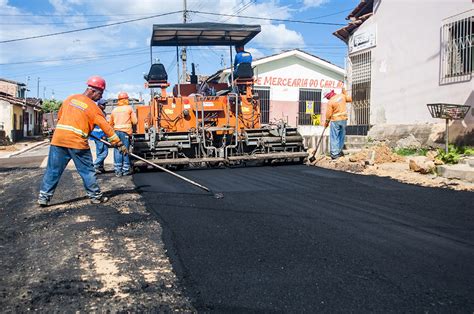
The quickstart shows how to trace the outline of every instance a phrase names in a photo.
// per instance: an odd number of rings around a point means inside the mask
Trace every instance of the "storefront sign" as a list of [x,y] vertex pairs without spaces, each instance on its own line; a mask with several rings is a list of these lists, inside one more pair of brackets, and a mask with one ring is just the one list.
[[360,51],[369,48],[374,47],[376,44],[376,25],[374,24],[362,32],[357,32],[357,34],[350,37],[349,42],[349,53],[352,53]]
[[320,79],[297,78],[287,77],[267,76],[257,77],[255,85],[260,86],[281,86],[288,87],[311,88],[343,88],[343,81]]

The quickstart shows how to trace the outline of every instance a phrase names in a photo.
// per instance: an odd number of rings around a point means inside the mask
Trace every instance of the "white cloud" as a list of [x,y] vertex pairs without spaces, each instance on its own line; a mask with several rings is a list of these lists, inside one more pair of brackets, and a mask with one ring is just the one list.
[[254,48],[245,48],[246,51],[251,53],[253,60],[261,58],[265,56],[265,54],[258,49]]
[[[179,23],[182,19],[182,14],[175,14],[122,25],[5,44],[0,44],[0,63],[23,61],[87,57],[106,54],[127,53],[133,49],[138,53],[135,60],[129,61],[136,56],[128,57],[127,63],[120,63],[121,58],[102,59],[91,62],[84,60],[41,63],[22,66],[0,66],[0,70],[7,69],[9,77],[21,79],[36,72],[41,72],[41,78],[48,87],[70,89],[84,77],[91,75],[90,70],[98,74],[117,71],[139,63],[148,57],[141,52],[147,52],[152,24],[165,23]],[[159,6],[156,1],[102,0],[49,0],[56,14],[75,14],[74,16],[56,17],[33,16],[23,20],[13,17],[5,18],[5,23],[32,23],[24,25],[5,25],[0,28],[0,40],[5,40],[54,33],[174,11],[182,10],[182,1],[159,1]],[[270,21],[190,13],[190,22],[216,22],[250,24],[258,24],[262,26],[262,32],[245,47],[257,58],[262,57],[265,49],[278,50],[273,48],[289,48],[304,45],[303,37],[300,33],[283,24]],[[238,0],[206,1],[188,0],[188,9],[209,12],[231,14],[264,18],[289,19],[295,11],[288,5],[283,5],[277,0],[265,0],[253,2]],[[109,76],[112,82],[107,92],[114,97],[121,89],[135,95],[141,91],[145,93],[142,84],[133,84],[142,81],[142,76],[134,74],[134,76],[123,76],[123,80],[116,75]],[[196,50],[193,57],[197,59],[203,73],[212,72],[219,66],[220,52],[206,55],[206,51]],[[5,0],[0,0],[0,11],[4,14],[32,14],[27,10],[21,10],[11,5]],[[92,17],[84,16],[85,12],[89,13],[111,15],[102,17]],[[305,5],[314,5],[325,0],[305,0]],[[88,21],[107,20],[103,23],[92,23]],[[77,64],[90,66],[85,71]],[[129,84],[115,85],[111,85],[119,82]],[[167,62],[165,53],[162,62]],[[40,71],[51,71],[45,74]],[[205,68],[206,63],[211,66]],[[48,24],[52,22],[59,24]]]
[[74,5],[78,5],[82,4],[83,0],[49,0],[49,2],[53,7],[54,8],[56,13],[61,14],[68,13],[66,12],[71,11],[71,10]]
[[303,0],[303,3],[304,9],[312,8],[321,6],[321,5],[329,2],[329,0]]
[[299,33],[295,31],[287,29],[285,24],[280,24],[276,25],[270,24],[262,25],[262,32],[255,38],[255,42],[261,46],[276,51],[299,47],[304,45],[304,41],[303,36]]
[[117,84],[107,88],[106,94],[104,98],[108,99],[109,98],[117,98],[119,92],[127,92],[130,98],[139,98],[141,92],[143,98],[144,89],[144,85],[125,83],[120,83],[122,84]]

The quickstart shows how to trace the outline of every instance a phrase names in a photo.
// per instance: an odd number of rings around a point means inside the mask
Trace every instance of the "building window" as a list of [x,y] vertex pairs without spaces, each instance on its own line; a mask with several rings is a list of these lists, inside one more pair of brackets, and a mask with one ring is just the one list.
[[268,124],[270,119],[269,120],[270,112],[270,88],[268,87],[259,87],[254,89],[255,92],[259,95],[260,107],[260,112],[261,124]]
[[[299,89],[298,125],[314,125],[318,119],[314,116],[321,114],[321,89]],[[308,108],[312,108],[312,110],[308,110]]]
[[18,86],[17,93],[17,97],[20,98],[25,98],[25,88],[19,87]]
[[371,91],[371,50],[349,56],[347,65],[348,69],[348,81],[351,91],[352,99],[352,103],[350,107],[348,125],[347,134],[356,135],[366,135],[370,124],[370,113]]
[[461,81],[470,80],[472,76],[474,65],[474,50],[473,45],[474,37],[473,33],[474,25],[474,16],[473,18],[474,9],[444,20],[441,33],[442,40],[441,47],[441,83],[451,83]]

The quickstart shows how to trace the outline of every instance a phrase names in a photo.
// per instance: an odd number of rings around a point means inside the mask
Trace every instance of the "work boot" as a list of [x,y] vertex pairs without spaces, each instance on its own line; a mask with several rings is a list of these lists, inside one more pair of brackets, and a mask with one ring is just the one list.
[[108,197],[102,196],[99,198],[91,198],[90,200],[91,204],[97,204],[106,203],[108,201]]
[[97,174],[101,174],[105,173],[105,169],[103,168],[95,168],[95,173]]
[[133,174],[134,173],[130,170],[125,172],[121,175],[125,176],[128,176]]
[[38,199],[37,203],[38,203],[39,206],[44,207],[50,206],[49,205],[49,200],[45,199]]
[[117,177],[121,177],[122,175],[122,173],[120,172],[115,172],[115,176]]

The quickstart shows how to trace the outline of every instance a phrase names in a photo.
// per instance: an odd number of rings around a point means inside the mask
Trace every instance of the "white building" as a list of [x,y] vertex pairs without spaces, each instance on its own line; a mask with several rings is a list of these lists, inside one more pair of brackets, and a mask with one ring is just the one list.
[[[344,69],[315,56],[300,50],[293,50],[254,60],[252,64],[256,81],[254,89],[260,95],[261,111],[261,120],[263,124],[282,119],[292,126],[298,126],[301,135],[320,135],[322,128],[318,125],[322,124],[320,116],[324,116],[326,102],[322,101],[323,90],[330,89],[340,92],[343,85],[344,75]],[[231,70],[227,69],[223,72],[229,75]]]
[[472,0],[426,0],[422,1],[402,0],[362,0],[359,4],[348,16],[349,24],[333,34],[348,44],[347,75],[353,99],[351,120],[349,122],[353,129],[365,133],[370,125],[369,137],[403,137],[411,133],[426,143],[431,132],[431,137],[441,130],[438,137],[442,138],[444,129],[443,120],[433,119],[426,104],[437,103],[468,105],[472,107],[465,119],[452,122],[449,129],[451,141],[457,140],[465,144],[474,144],[474,111],[474,82],[472,78],[474,65],[473,33],[474,25]]

